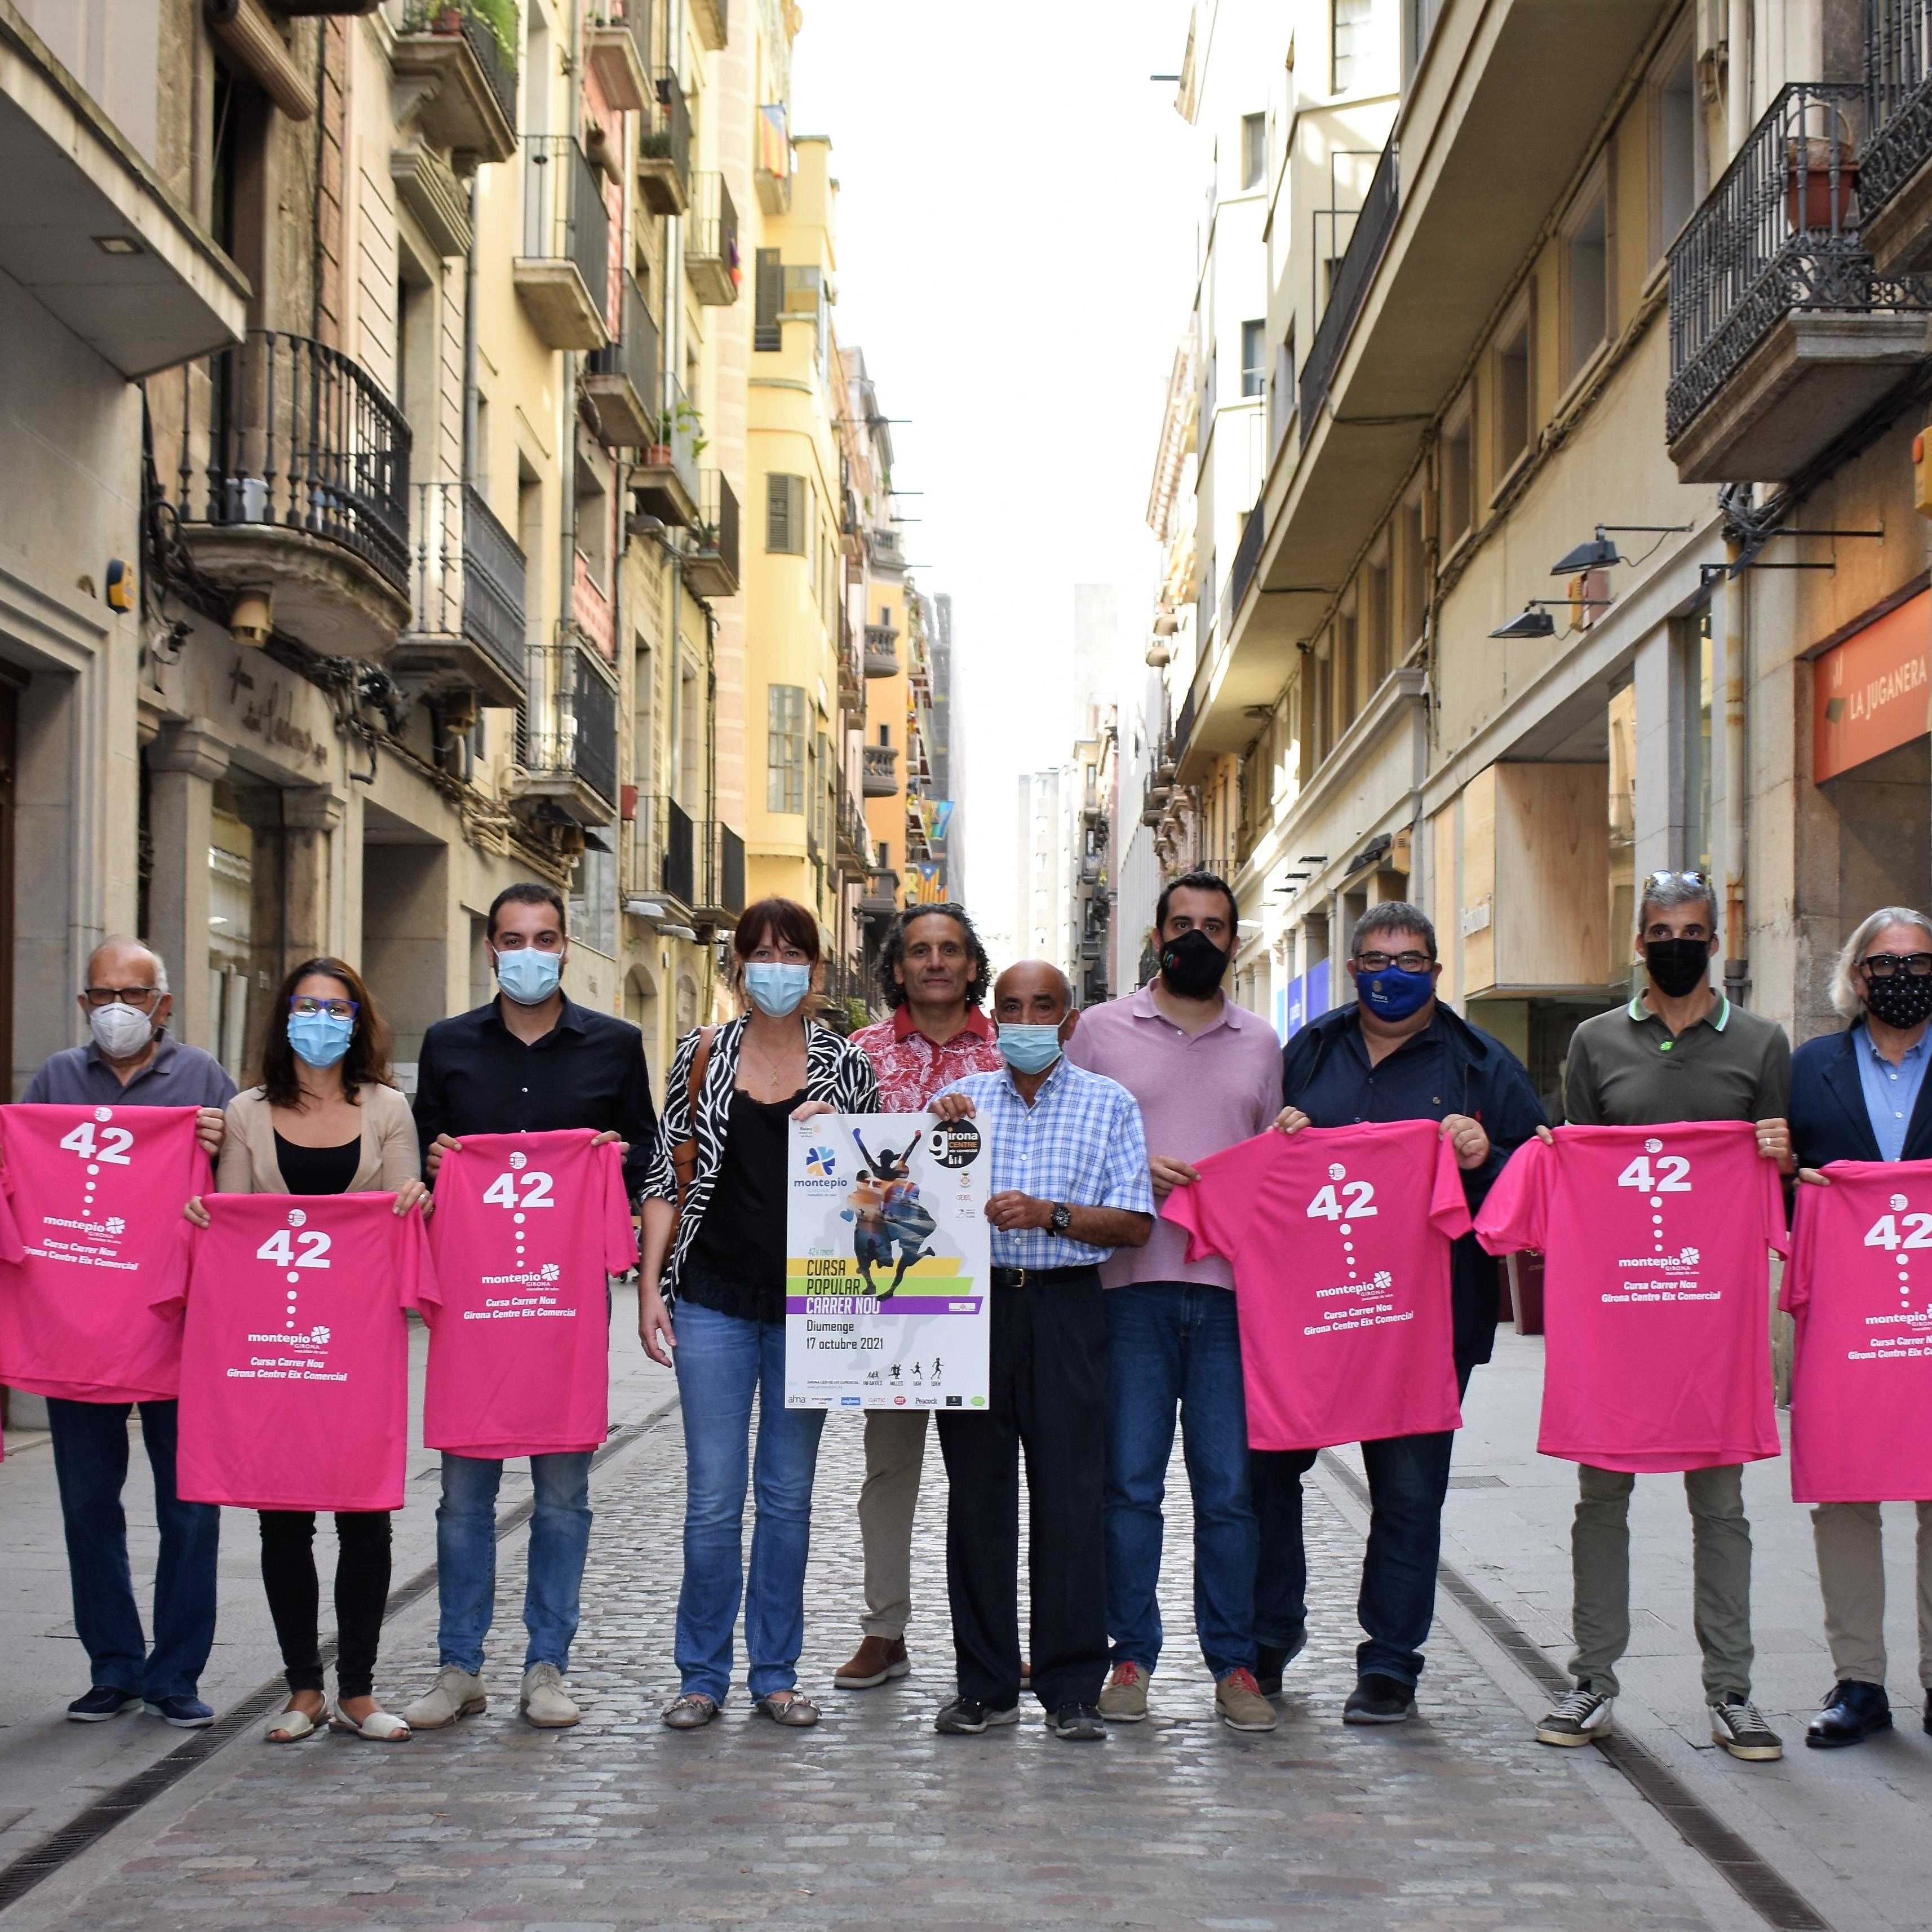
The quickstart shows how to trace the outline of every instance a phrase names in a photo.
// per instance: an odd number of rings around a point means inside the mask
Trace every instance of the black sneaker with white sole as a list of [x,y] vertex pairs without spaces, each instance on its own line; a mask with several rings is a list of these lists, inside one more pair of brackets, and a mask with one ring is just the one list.
[[1774,1761],[1782,1758],[1782,1738],[1772,1730],[1754,1702],[1745,1700],[1708,1706],[1713,1740],[1734,1757],[1751,1762]]
[[944,1708],[935,1718],[935,1730],[946,1735],[980,1735],[991,1727],[1016,1724],[1018,1717],[1018,1706],[1000,1710],[961,1695]]
[[1567,1694],[1538,1724],[1534,1735],[1538,1742],[1546,1744],[1572,1747],[1585,1745],[1612,1732],[1614,1697],[1597,1693],[1585,1684]]
[[1343,1723],[1353,1725],[1390,1724],[1404,1721],[1415,1714],[1414,1687],[1384,1674],[1371,1672],[1362,1676],[1344,1704]]
[[1261,1695],[1269,1697],[1282,1695],[1283,1675],[1286,1666],[1300,1654],[1306,1645],[1306,1634],[1304,1628],[1288,1646],[1257,1643],[1255,1672],[1258,1688]]
[[1070,1704],[1060,1707],[1047,1717],[1047,1729],[1063,1739],[1079,1742],[1101,1741],[1106,1736],[1106,1723],[1096,1704]]

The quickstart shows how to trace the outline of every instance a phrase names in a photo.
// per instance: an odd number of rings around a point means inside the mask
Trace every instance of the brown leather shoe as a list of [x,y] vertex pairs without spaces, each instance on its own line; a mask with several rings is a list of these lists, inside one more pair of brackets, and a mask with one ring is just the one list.
[[855,1690],[874,1688],[908,1675],[910,1668],[904,1638],[889,1640],[874,1636],[865,1636],[853,1657],[835,1673],[833,1682],[836,1688]]

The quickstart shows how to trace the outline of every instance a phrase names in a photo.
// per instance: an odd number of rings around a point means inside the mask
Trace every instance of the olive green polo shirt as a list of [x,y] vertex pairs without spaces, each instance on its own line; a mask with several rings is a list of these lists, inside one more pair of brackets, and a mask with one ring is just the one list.
[[1675,1037],[1640,995],[1625,1006],[1593,1016],[1577,1027],[1570,1047],[1564,1092],[1565,1118],[1574,1125],[1631,1126],[1681,1122],[1783,1118],[1787,1113],[1790,1090],[1790,1046],[1783,1028],[1763,1016],[1736,1007],[1719,993],[1705,1017]]

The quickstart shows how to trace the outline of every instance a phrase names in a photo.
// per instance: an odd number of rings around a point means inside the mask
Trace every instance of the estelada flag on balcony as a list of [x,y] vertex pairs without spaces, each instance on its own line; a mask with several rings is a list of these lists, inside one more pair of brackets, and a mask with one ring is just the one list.
[[946,901],[944,862],[914,862],[911,866],[908,886],[908,902],[916,904],[942,904]]
[[1817,658],[1814,667],[1814,779],[1822,782],[1926,734],[1932,725],[1932,591],[1923,591],[1865,626]]
[[757,127],[759,151],[758,164],[760,168],[784,181],[788,179],[790,173],[790,146],[787,134],[785,109],[782,105],[770,104],[761,106]]
[[934,842],[942,841],[946,837],[954,808],[953,802],[948,800],[929,800],[926,802],[928,837]]

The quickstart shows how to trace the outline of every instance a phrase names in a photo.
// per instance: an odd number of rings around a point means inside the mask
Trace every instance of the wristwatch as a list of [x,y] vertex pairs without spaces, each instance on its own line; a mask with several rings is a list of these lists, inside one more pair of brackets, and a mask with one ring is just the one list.
[[1053,1207],[1049,1222],[1048,1232],[1054,1235],[1065,1234],[1071,1228],[1072,1211],[1070,1207],[1063,1204],[1057,1204]]

